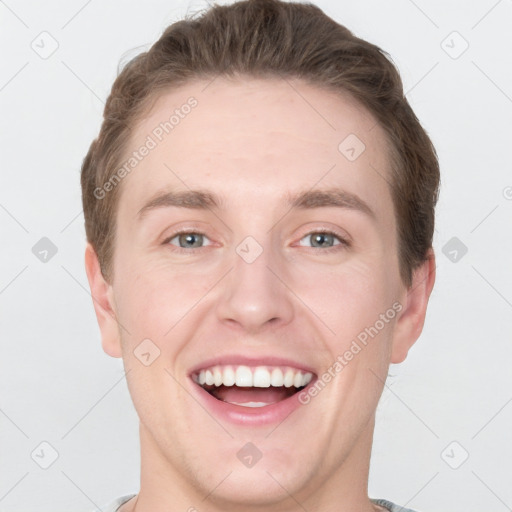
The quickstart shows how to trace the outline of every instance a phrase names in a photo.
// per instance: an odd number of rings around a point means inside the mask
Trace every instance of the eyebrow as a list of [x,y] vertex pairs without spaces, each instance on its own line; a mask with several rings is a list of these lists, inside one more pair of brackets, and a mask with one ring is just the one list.
[[[355,194],[338,188],[330,188],[328,189],[299,191],[295,193],[288,192],[283,198],[289,208],[303,210],[327,207],[334,207],[351,210],[358,211],[376,221],[376,214],[365,201]],[[159,193],[147,202],[137,213],[137,218],[141,219],[151,210],[168,207],[174,207],[203,210],[210,209],[222,209],[225,203],[223,198],[207,190],[200,190],[172,191]]]

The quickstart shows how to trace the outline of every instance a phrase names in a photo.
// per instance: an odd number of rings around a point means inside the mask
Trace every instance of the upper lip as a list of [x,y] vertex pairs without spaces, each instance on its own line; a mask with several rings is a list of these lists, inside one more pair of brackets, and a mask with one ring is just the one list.
[[309,372],[315,374],[314,370],[310,366],[292,359],[272,355],[255,357],[249,357],[246,355],[229,354],[204,360],[190,369],[189,374],[190,375],[197,373],[201,370],[213,367],[219,365],[243,365],[252,367],[263,366],[284,366],[294,368],[305,372]]

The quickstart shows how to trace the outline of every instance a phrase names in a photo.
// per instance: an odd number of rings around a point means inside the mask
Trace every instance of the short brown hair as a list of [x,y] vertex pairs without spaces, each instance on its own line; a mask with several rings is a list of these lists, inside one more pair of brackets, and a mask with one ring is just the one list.
[[113,276],[112,262],[115,236],[115,217],[121,186],[117,186],[99,200],[95,191],[112,178],[130,139],[130,135],[136,123],[160,94],[195,79],[242,75],[255,78],[276,77],[300,78],[312,84],[334,91],[348,93],[373,114],[387,135],[390,151],[390,188],[397,220],[400,275],[407,286],[411,285],[413,270],[424,262],[432,245],[435,212],[439,183],[439,164],[434,146],[405,98],[399,73],[386,52],[377,46],[355,36],[345,27],[335,22],[316,6],[310,3],[285,2],[278,0],[244,0],[228,5],[214,5],[196,17],[192,15],[169,26],[149,50],[134,57],[117,76],[105,106],[103,122],[98,137],[92,142],[81,169],[82,198],[87,239],[96,251],[104,277],[109,281]]

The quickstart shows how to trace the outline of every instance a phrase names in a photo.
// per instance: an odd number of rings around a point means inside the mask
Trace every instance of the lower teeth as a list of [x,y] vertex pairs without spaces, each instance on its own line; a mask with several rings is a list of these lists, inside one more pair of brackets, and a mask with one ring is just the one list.
[[265,402],[247,402],[243,403],[231,402],[227,402],[225,403],[230,403],[236,405],[247,407],[257,408],[258,407],[263,407],[271,404],[276,402],[267,403]]
[[[215,398],[223,402],[245,407],[255,408],[259,408],[274,404],[282,400],[275,400],[271,402],[252,401],[242,402],[227,401],[222,398],[218,396],[217,392],[219,388],[215,386],[211,385],[212,386],[202,386],[206,391]],[[306,386],[303,386],[299,388],[287,388],[288,396],[284,397],[283,400],[293,395],[302,390]]]

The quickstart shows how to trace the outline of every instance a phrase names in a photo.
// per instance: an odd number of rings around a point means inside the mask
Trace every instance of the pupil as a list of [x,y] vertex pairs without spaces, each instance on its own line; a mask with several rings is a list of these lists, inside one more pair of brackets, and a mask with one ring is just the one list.
[[194,245],[193,242],[194,238],[198,238],[199,241],[203,240],[202,239],[202,235],[198,235],[189,233],[182,235],[182,240],[185,240],[185,244],[192,243],[192,246],[198,246],[196,245],[198,244]]
[[315,243],[318,241],[320,241],[320,245],[322,245],[322,241],[324,241],[327,239],[332,238],[332,235],[326,234],[318,234],[313,238],[315,239]]

